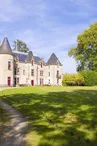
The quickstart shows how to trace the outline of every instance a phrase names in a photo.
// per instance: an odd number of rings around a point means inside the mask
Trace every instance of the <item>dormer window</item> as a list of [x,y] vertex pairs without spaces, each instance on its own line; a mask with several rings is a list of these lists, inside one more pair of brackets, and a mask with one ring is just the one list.
[[32,60],[32,67],[34,64],[34,60]]
[[12,62],[8,61],[8,70],[11,70],[11,63]]

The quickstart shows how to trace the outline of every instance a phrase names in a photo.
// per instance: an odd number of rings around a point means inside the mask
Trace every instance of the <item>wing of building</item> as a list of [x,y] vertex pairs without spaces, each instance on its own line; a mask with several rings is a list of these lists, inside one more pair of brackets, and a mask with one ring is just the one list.
[[12,51],[8,40],[7,37],[5,37],[0,47],[0,61],[1,65],[0,70],[0,86],[10,86],[27,85],[35,86],[44,85],[62,85],[62,64],[54,53],[51,55],[47,62],[43,61],[45,60],[40,58],[40,57],[33,55],[32,51],[30,51],[27,53],[20,52],[16,51]]

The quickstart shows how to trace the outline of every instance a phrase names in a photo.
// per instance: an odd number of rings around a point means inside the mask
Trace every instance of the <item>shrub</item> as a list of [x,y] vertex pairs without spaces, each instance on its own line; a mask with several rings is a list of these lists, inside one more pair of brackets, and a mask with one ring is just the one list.
[[84,77],[80,74],[65,74],[63,77],[63,78],[62,82],[63,86],[80,86],[84,85]]
[[97,85],[97,72],[93,71],[89,70],[91,71],[85,71],[81,72],[82,76],[84,77],[85,85],[88,86],[92,86]]
[[26,84],[20,84],[17,86],[29,86]]

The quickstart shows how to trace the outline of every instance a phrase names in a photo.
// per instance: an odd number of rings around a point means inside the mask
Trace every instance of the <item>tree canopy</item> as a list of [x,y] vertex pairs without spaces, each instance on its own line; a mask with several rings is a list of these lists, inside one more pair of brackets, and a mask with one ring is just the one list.
[[92,70],[97,71],[97,22],[91,25],[90,26],[89,28],[85,30],[82,34],[78,35],[77,40],[77,46],[72,48],[71,49],[68,53],[70,57],[71,56],[74,57],[77,62],[77,71],[88,70]]
[[14,49],[12,50],[16,51],[23,52],[27,53],[29,50],[29,48],[28,48],[26,43],[22,41],[17,39],[18,40],[14,41],[13,45]]

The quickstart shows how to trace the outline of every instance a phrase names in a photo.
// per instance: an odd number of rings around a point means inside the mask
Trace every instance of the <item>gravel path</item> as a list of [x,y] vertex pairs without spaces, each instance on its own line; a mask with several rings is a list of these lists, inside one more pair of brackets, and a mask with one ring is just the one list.
[[0,106],[8,112],[10,116],[10,125],[6,128],[8,129],[4,129],[4,133],[3,137],[1,134],[0,139],[0,146],[25,146],[24,141],[24,134],[27,128],[28,123],[27,125],[27,123],[22,116],[17,110],[10,106],[6,103],[4,101],[0,100]]

